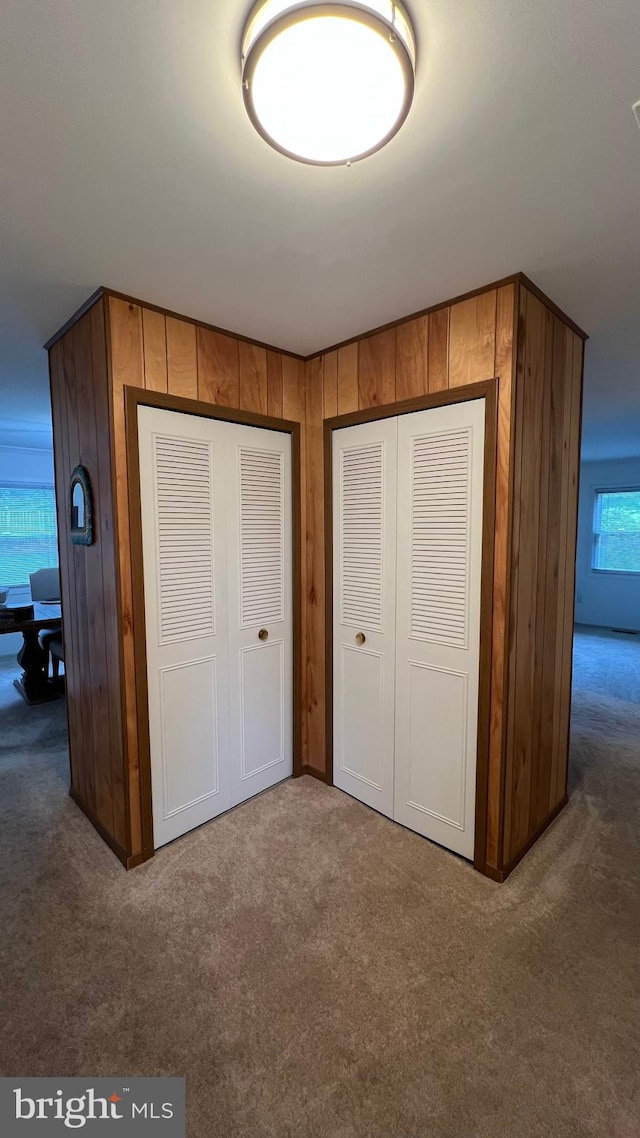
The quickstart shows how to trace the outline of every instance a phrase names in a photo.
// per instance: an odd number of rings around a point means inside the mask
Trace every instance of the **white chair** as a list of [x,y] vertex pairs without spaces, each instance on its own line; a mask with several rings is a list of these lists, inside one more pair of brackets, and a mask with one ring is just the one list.
[[[34,602],[60,601],[60,576],[58,567],[39,569],[29,575],[31,597]],[[61,623],[54,627],[40,632],[38,640],[47,657],[46,667],[48,676],[50,660],[54,681],[58,679],[59,659],[63,659],[62,650],[62,627]],[[60,652],[56,651],[59,644]]]
[[34,572],[29,575],[32,602],[52,601],[60,601],[61,594],[60,589],[60,577],[58,566],[50,568],[43,568]]

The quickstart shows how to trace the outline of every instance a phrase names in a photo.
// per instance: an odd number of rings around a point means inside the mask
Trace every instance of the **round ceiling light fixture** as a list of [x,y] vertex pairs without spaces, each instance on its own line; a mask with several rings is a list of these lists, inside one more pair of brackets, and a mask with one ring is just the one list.
[[242,77],[244,101],[253,125],[269,144],[287,156],[303,162],[320,165],[347,165],[380,149],[398,132],[407,115],[413,99],[415,67],[415,39],[409,18],[404,5],[386,0],[348,0],[320,3],[309,0],[260,0],[251,12],[244,31],[242,46]]

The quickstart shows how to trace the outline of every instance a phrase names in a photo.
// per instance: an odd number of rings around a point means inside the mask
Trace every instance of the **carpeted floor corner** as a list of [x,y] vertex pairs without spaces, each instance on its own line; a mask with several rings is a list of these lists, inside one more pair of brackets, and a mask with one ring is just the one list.
[[577,634],[570,804],[503,887],[478,876],[468,864],[311,778],[287,782],[160,851],[152,861],[127,875],[67,795],[64,703],[26,708],[0,667],[0,778],[2,1033],[1,1074],[187,1075],[188,1138],[637,1138],[640,1133],[640,702],[640,639],[582,630]]

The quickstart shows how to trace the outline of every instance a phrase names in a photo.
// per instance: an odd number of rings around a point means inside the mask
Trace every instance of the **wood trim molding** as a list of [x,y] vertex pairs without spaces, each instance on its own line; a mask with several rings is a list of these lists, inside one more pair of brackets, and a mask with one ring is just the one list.
[[531,292],[552,312],[566,325],[579,336],[585,343],[589,338],[588,334],[570,317],[541,289],[528,277],[523,272],[516,274],[515,280]]
[[510,283],[522,284],[532,292],[556,315],[586,342],[588,335],[521,271],[501,279],[414,312],[306,355],[293,352],[176,312],[101,285],[46,342],[43,347],[48,351],[87,311],[102,296],[113,297],[162,314],[233,338],[237,340],[307,362],[327,353],[363,340],[442,309],[452,306],[486,292],[498,289]]
[[125,422],[129,479],[128,485],[132,580],[135,665],[137,682],[136,701],[141,790],[143,850],[135,864],[148,859],[154,852],[152,806],[150,745],[148,725],[148,698],[146,644],[146,625],[142,552],[142,516],[139,473],[138,406],[145,406],[287,433],[291,435],[292,479],[292,520],[293,698],[293,776],[298,777],[304,773],[311,773],[302,765],[302,665],[303,661],[302,620],[301,537],[300,422],[230,408],[135,387],[125,386]]
[[142,851],[149,859],[154,853],[151,783],[151,767],[146,647],[146,615],[144,591],[142,514],[139,466],[139,446],[137,420],[138,395],[145,394],[141,389],[125,387],[125,430],[127,455],[129,523],[131,560],[133,641],[136,685],[136,718],[140,780]]
[[[505,612],[503,650],[504,669],[503,684],[503,700],[508,700],[510,656],[511,646],[514,633],[511,618],[512,570],[512,552],[516,457],[516,400],[520,382],[519,363],[520,340],[519,333],[519,321],[521,290],[520,280],[515,287],[513,309],[511,396],[509,411],[509,452],[508,475],[509,489],[507,501],[507,571],[505,585]],[[507,778],[507,764],[508,742],[506,706],[505,701],[502,718],[502,738],[500,772],[499,821],[497,851],[497,867],[504,866],[504,842]],[[502,867],[496,870],[502,874]]]
[[43,348],[48,351],[52,348],[55,343],[59,340],[85,315],[88,310],[104,296],[105,290],[101,285],[67,320],[44,344]]
[[[109,474],[111,485],[112,521],[115,547],[114,558],[116,607],[118,615],[118,634],[117,638],[119,667],[121,719],[122,771],[127,835],[128,858],[132,856],[131,843],[132,828],[131,823],[131,805],[130,782],[128,764],[128,740],[127,735],[125,649],[121,625],[123,609],[122,588],[118,557],[120,525],[117,504],[117,457],[116,452],[113,389],[113,366],[111,336],[111,321],[108,309],[107,299],[105,298],[103,309],[108,397],[108,420],[110,467]],[[105,294],[101,288],[94,296],[94,302]]]
[[333,551],[333,470],[332,441],[335,419],[351,418],[359,412],[324,420],[323,428],[324,480],[324,509],[323,513],[324,535],[324,565],[325,585],[324,592],[325,610],[324,614],[325,624],[325,762],[324,777],[328,785],[333,785],[333,759],[334,749],[333,726],[333,664],[334,642],[333,630],[334,608]]
[[153,390],[125,385],[124,389],[126,406],[137,411],[137,405],[143,405],[188,414],[281,432],[293,434],[301,427],[297,421],[266,415],[256,412],[233,408]]
[[491,725],[494,585],[495,522],[496,508],[498,426],[498,396],[499,380],[495,379],[489,385],[485,395],[485,437],[481,571],[479,670],[476,783],[476,803],[474,849],[474,867],[481,872],[486,872],[487,830]]
[[480,620],[480,679],[478,703],[478,734],[476,776],[476,802],[474,868],[494,878],[496,871],[486,865],[486,838],[488,799],[492,643],[493,623],[493,575],[497,440],[498,434],[498,379],[493,379],[446,390],[408,400],[333,417],[324,421],[325,608],[325,735],[326,745],[325,774],[309,769],[305,771],[333,785],[333,550],[332,465],[332,432],[338,429],[480,398],[485,398],[485,454],[483,496],[482,570]]
[[380,406],[374,406],[325,419],[324,424],[325,431],[331,431],[354,425],[391,418],[440,406],[464,402],[477,398],[485,397],[498,382],[493,378],[462,386],[448,388],[406,400],[398,401]]
[[87,310],[103,296],[107,298],[112,297],[148,310],[160,313],[165,316],[186,322],[192,325],[230,337],[236,340],[272,351],[301,361],[307,358],[299,354],[220,327],[204,321],[196,319],[104,286],[100,286],[47,341],[43,347],[48,350],[85,314]]
[[324,348],[304,358],[306,362],[328,353],[369,338],[443,309],[451,307],[485,293],[499,289],[509,284],[522,285],[532,292],[569,327],[585,341],[589,338],[586,333],[522,272],[518,272],[502,279],[495,281],[452,298],[419,310]]

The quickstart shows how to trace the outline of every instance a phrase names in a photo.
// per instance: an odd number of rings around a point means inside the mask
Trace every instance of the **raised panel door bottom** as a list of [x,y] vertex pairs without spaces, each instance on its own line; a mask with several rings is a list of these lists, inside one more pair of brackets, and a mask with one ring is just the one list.
[[192,829],[229,808],[229,790],[221,785],[219,756],[220,752],[217,722],[218,703],[216,657],[210,656],[199,660],[163,667],[158,672],[160,694],[159,752],[160,762],[153,774],[154,842],[157,847]]
[[466,772],[468,765],[468,677],[464,672],[447,669],[409,660],[406,667],[407,701],[408,714],[406,723],[399,725],[402,741],[396,752],[394,819],[464,856],[473,857],[473,820],[466,817]]

